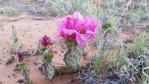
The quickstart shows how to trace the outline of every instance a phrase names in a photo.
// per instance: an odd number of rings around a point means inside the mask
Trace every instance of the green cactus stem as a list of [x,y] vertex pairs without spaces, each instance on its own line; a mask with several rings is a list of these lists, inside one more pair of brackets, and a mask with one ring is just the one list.
[[43,54],[43,64],[41,65],[42,73],[45,75],[46,79],[51,80],[52,80],[55,74],[55,70],[52,65],[51,62],[52,62],[53,54],[51,49],[50,48],[46,50],[45,51]]
[[80,59],[84,52],[83,48],[82,48],[78,46],[75,47],[67,50],[67,51],[64,55],[64,59],[63,59],[65,62],[66,66],[60,67],[62,68],[57,69],[59,73],[72,73],[77,72],[80,68],[78,64],[78,63],[80,60]]
[[51,80],[52,80],[54,76],[56,71],[58,71],[60,73],[73,73],[79,71],[80,67],[79,67],[78,63],[80,60],[80,59],[84,52],[84,49],[78,46],[76,46],[76,47],[68,49],[64,55],[64,59],[63,59],[65,62],[66,66],[60,67],[58,68],[51,64],[53,56],[52,50],[49,49],[44,52],[43,57],[43,63],[40,68],[41,69],[43,74],[45,75],[46,79]]
[[50,48],[46,50],[45,51],[43,54],[43,63],[47,65],[50,64],[51,64],[53,56],[52,48],[51,50]]
[[20,69],[22,70],[24,75],[26,84],[31,84],[31,81],[27,70],[26,69],[26,62],[24,60],[23,62],[19,64]]
[[43,63],[41,66],[42,73],[45,75],[46,79],[51,80],[52,80],[55,74],[55,70],[51,64],[46,65],[46,64]]
[[18,40],[17,36],[16,31],[13,25],[12,26],[12,41],[11,50],[13,54],[14,52],[14,55],[17,51],[18,50],[22,47],[21,46],[18,42]]

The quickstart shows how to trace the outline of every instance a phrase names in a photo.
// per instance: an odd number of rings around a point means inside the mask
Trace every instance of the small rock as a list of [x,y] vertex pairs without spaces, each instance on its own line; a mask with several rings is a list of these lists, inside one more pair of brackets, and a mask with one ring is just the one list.
[[64,53],[66,51],[61,51],[61,53]]
[[20,79],[16,82],[20,83],[24,83],[25,81],[22,79]]
[[126,43],[133,43],[133,40],[132,39],[128,39],[122,42]]
[[57,51],[53,51],[53,53],[57,54]]
[[9,74],[8,77],[9,78],[11,78]]
[[16,64],[14,71],[21,71],[20,66],[19,68],[19,64]]
[[14,56],[12,56],[6,61],[6,65],[10,64],[15,60]]
[[35,59],[33,62],[33,64],[38,65],[41,63],[37,60],[39,59]]
[[23,56],[31,56],[30,52],[28,51],[24,51],[22,52]]
[[42,71],[42,64],[38,66],[38,69]]

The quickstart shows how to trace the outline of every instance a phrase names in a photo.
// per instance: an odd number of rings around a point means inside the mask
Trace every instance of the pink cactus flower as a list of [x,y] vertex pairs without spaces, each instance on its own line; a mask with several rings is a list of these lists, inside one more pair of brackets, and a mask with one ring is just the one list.
[[42,37],[41,41],[40,39],[40,44],[45,47],[49,45],[51,41],[50,39],[51,38],[45,35],[46,36]]
[[73,16],[71,17],[72,16],[68,16],[62,20],[61,19],[58,23],[58,28],[59,36],[62,36],[66,41],[68,40],[72,40],[76,41],[79,46],[85,46],[86,42],[89,40],[94,40],[96,36],[96,29],[98,25],[98,21],[94,18],[91,16],[87,16],[84,20],[82,16],[79,12],[75,12]]
[[68,16],[64,19],[59,21],[58,24],[58,28],[59,36],[61,36],[66,40],[70,40],[75,39],[77,32],[75,29],[76,29],[75,26],[74,19],[69,16]]
[[18,59],[19,57],[19,62],[23,62],[24,58],[23,54],[22,53],[18,51],[17,53]]
[[88,40],[92,40],[93,41],[95,39],[96,35],[96,29],[98,25],[98,21],[91,16],[87,16],[85,19],[85,21],[84,19],[81,25],[83,25],[79,28],[80,30],[76,37],[76,39],[77,43],[81,46],[84,46]]

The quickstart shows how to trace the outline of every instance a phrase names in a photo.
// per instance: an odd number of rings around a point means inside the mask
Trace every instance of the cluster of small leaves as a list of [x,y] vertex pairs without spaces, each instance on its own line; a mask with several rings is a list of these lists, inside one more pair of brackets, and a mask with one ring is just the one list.
[[79,69],[81,70],[78,72],[79,74],[78,80],[82,83],[80,84],[99,84],[99,79],[97,75],[96,74],[93,69],[93,65],[90,63],[89,63],[86,68]]
[[[105,31],[109,28],[113,27],[111,26],[113,25],[109,22],[106,22],[102,24],[102,29]],[[110,30],[109,31],[110,33]]]
[[105,75],[104,79],[104,83],[102,84],[134,84],[134,82],[133,78],[132,78],[126,74],[122,74],[115,71],[110,71],[112,72],[107,72],[109,73]]
[[139,71],[137,72],[141,73],[142,69],[146,67],[147,67],[148,61],[149,59],[146,57],[148,56],[142,55],[136,58],[132,58],[131,61],[131,62],[133,66],[130,66],[130,68],[136,67],[135,68]]
[[[122,72],[125,73],[126,73],[134,77],[136,77],[140,79],[141,81],[141,77],[145,75],[142,73],[144,68],[147,68],[149,65],[149,56],[148,58],[149,55],[141,55],[137,57],[135,55],[135,58],[131,58],[127,60],[128,62],[128,64],[123,66],[122,68]],[[147,77],[148,79],[148,74]],[[139,82],[141,82],[140,80]]]

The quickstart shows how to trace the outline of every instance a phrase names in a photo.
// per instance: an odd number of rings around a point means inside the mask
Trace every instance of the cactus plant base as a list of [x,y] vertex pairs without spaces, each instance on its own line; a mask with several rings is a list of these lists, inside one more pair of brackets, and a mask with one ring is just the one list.
[[[74,47],[76,48],[70,49],[64,48],[60,45],[57,43],[55,43],[52,45],[53,49],[52,49],[54,57],[52,58],[52,62],[47,66],[43,61],[42,68],[43,69],[41,69],[43,73],[46,77],[47,79],[52,80],[52,79],[54,76],[56,72],[63,74],[69,74],[74,73],[80,70],[81,67],[85,67],[86,65],[87,64],[88,64],[90,58],[91,60],[93,53],[89,54],[91,55],[86,55],[85,58],[86,58],[85,60],[83,56],[82,56],[84,53],[84,49],[78,46]],[[51,72],[53,72],[55,73],[52,73],[50,76],[50,69],[51,67]],[[96,52],[94,48],[93,47],[93,52]],[[88,49],[87,47],[86,49]]]
[[41,66],[39,68],[45,76],[47,78],[45,79],[52,80],[55,74],[55,70],[51,64],[45,65],[46,64],[41,64]]
[[[78,47],[76,47],[72,49],[68,49],[64,54],[64,59],[63,59],[65,63],[65,66],[62,66],[58,68],[52,66],[55,66],[50,63],[46,64],[43,60],[43,63],[40,68],[42,71],[42,72],[46,77],[46,79],[51,80],[52,80],[55,74],[55,70],[60,73],[72,73],[77,72],[80,68],[78,64],[78,63],[80,60],[80,59],[84,52],[83,48],[76,46]],[[44,57],[48,55],[44,54]]]
[[62,67],[56,70],[60,73],[67,73],[65,74],[73,73],[79,71],[80,67],[78,66],[66,66]]
[[76,47],[72,49],[68,49],[67,51],[64,55],[64,59],[63,59],[66,65],[66,66],[61,67],[56,70],[60,73],[70,73],[77,72],[80,68],[78,64],[78,63],[80,60],[80,59],[84,52],[83,48],[82,48],[78,46],[76,46]]

